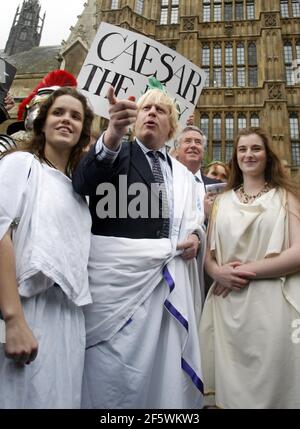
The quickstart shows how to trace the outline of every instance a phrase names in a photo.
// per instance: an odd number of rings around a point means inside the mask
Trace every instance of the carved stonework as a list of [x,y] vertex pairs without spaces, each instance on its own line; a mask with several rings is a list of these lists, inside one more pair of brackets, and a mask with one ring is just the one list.
[[116,18],[116,14],[114,13],[109,13],[107,18],[107,22],[111,24],[116,24],[117,22]]
[[230,24],[225,24],[225,34],[227,37],[231,37],[233,33],[233,25],[229,23]]
[[281,84],[269,84],[268,89],[268,95],[270,99],[277,99],[275,100],[281,99],[283,98],[282,89],[282,88]]
[[186,31],[193,31],[195,28],[194,22],[194,18],[184,18],[183,23],[183,30]]
[[80,24],[77,29],[74,29],[73,32],[74,39],[79,38],[84,42],[88,43],[87,36],[87,34],[85,30],[84,29],[83,25]]
[[142,30],[144,25],[144,21],[143,18],[139,17],[137,17],[136,20],[136,22],[135,22],[137,30]]
[[265,26],[268,27],[273,27],[277,26],[277,16],[274,14],[266,14],[265,17]]

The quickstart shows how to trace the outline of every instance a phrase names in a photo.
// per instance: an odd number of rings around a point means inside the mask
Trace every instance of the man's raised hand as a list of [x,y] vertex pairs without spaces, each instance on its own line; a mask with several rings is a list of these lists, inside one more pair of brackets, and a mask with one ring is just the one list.
[[120,144],[124,135],[127,133],[128,127],[135,123],[137,115],[137,106],[135,102],[135,97],[131,96],[126,100],[119,100],[115,95],[114,88],[110,86],[107,93],[107,97],[109,104],[109,117],[110,115],[109,125],[104,137],[105,144],[108,148],[112,150],[116,150]]

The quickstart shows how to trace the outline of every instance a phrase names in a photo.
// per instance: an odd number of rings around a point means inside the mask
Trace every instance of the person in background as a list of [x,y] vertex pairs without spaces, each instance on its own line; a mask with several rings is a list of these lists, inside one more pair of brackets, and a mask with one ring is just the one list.
[[[201,361],[197,327],[201,309],[200,289],[195,258],[198,252],[200,223],[195,204],[195,181],[190,172],[179,163],[167,155],[165,144],[175,135],[178,127],[178,114],[175,102],[165,91],[151,87],[137,102],[132,99],[118,101],[111,86],[108,93],[110,121],[106,132],[80,163],[72,178],[75,191],[90,197],[90,208],[93,220],[89,274],[93,303],[85,308],[87,343],[83,389],[83,408],[118,409],[181,408],[198,409],[202,407]],[[134,124],[134,142],[121,142],[129,126]]]
[[214,161],[212,162],[206,166],[205,171],[205,175],[210,178],[218,180],[225,183],[227,182],[229,174],[229,170],[227,166],[227,165],[220,161]]
[[6,152],[0,160],[0,310],[5,323],[6,343],[0,345],[0,409],[79,408],[81,401],[81,391],[85,346],[85,327],[82,306],[91,303],[88,281],[87,265],[89,256],[91,219],[86,201],[74,192],[70,177],[90,140],[90,132],[93,115],[84,96],[71,88],[61,88],[53,93],[42,105],[33,126],[34,133],[32,141],[21,150]]
[[10,92],[8,92],[4,99],[4,109],[0,108],[0,124],[9,118],[7,112],[12,109],[15,105],[14,99]]
[[271,148],[271,137],[261,128],[247,128],[240,131],[235,141],[228,190],[216,198],[210,222],[206,262],[206,269],[214,281],[206,299],[200,326],[200,336],[204,373],[205,393],[215,393],[215,402],[218,407],[230,409],[260,408],[265,409],[300,407],[300,348],[295,341],[295,321],[300,319],[300,191],[284,172],[280,160]]

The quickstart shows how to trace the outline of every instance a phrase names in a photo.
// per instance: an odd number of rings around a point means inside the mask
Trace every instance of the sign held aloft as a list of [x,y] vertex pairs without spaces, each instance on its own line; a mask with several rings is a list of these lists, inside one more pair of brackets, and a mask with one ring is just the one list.
[[97,115],[108,118],[108,103],[106,96],[109,85],[114,86],[116,95],[120,100],[132,95],[137,99],[146,91],[149,77],[153,76],[166,86],[167,91],[175,98],[180,108],[180,122],[185,124],[187,119],[193,112],[196,106],[206,78],[204,71],[173,50],[147,37],[107,23],[102,22],[78,77],[78,87],[90,101]]

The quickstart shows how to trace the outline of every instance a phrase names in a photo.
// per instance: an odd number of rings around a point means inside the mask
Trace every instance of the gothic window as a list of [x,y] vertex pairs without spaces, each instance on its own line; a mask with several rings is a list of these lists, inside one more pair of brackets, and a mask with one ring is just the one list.
[[260,123],[259,125],[259,117],[256,113],[252,113],[254,114],[251,114],[250,121],[250,126],[253,127],[259,127]]
[[119,7],[119,0],[112,0],[111,3],[111,9],[118,9]]
[[225,162],[227,163],[232,159],[233,149],[233,143],[229,142],[229,144],[227,141],[225,148]]
[[214,141],[213,146],[213,160],[220,161],[221,161],[221,143],[217,142],[216,144]]
[[237,48],[237,65],[244,65],[245,63],[245,53],[244,44],[242,43],[238,43]]
[[221,45],[218,44],[214,46],[214,66],[213,75],[214,87],[218,87],[222,86],[222,49]]
[[209,116],[205,114],[204,113],[201,117],[200,122],[200,127],[206,137],[208,138],[209,134]]
[[169,24],[178,24],[179,14],[179,0],[162,0],[161,3],[161,9],[160,24],[164,25]]
[[231,43],[227,43],[225,47],[225,64],[226,66],[230,66],[233,65],[233,48]]
[[244,128],[246,128],[247,123],[246,118],[247,117],[243,114],[239,114],[238,117],[238,130],[240,130]]
[[284,18],[288,18],[289,16],[288,0],[281,0],[280,3],[281,17]]
[[300,17],[300,4],[299,0],[292,0],[292,11],[293,17]]
[[257,74],[257,57],[256,46],[254,42],[250,42],[248,46],[248,85],[253,87],[257,86],[258,81]]
[[235,4],[235,19],[238,20],[243,20],[244,18],[244,8],[243,1],[236,1]]
[[289,117],[290,127],[291,147],[292,160],[292,164],[295,165],[299,166],[300,164],[300,146],[299,125],[299,121],[298,117],[296,113],[291,113]]
[[222,9],[221,0],[214,0],[214,22],[221,21],[222,17]]
[[232,21],[233,17],[233,7],[232,2],[231,0],[227,0],[225,1],[224,10],[224,20],[227,21]]
[[210,64],[210,49],[209,45],[203,45],[202,50],[202,66],[209,66]]
[[144,2],[144,0],[136,0],[135,7],[135,12],[141,15],[143,14]]
[[210,72],[210,46],[206,44],[202,46],[202,67],[204,70],[207,76],[206,79],[204,86],[207,87],[208,87],[210,82],[209,78]]
[[300,41],[297,41],[296,44],[296,59],[300,60]]
[[293,54],[292,49],[292,45],[290,42],[286,42],[284,45],[284,57],[285,67],[286,81],[287,85],[291,85],[293,84],[292,73],[293,72],[292,67]]
[[218,44],[214,46],[214,66],[221,66],[222,64],[222,50],[221,45]]
[[222,85],[222,68],[218,67],[216,67],[214,68],[213,81],[214,87],[221,87]]
[[233,87],[233,68],[231,67],[226,67],[225,72],[225,86],[228,87]]
[[204,0],[203,3],[203,22],[209,22],[211,18],[210,10],[211,6],[210,4],[210,0]]
[[293,113],[291,114],[290,115],[290,133],[291,139],[292,141],[299,140],[300,136],[299,135],[299,126],[297,114]]
[[225,120],[225,135],[226,141],[233,141],[234,128],[234,124],[233,115],[231,114],[227,114]]
[[213,121],[213,140],[216,141],[220,141],[221,139],[221,116],[218,114],[214,116]]
[[204,87],[209,87],[210,85],[210,68],[208,67],[202,67],[206,74],[206,79],[204,85]]
[[247,18],[248,20],[256,18],[255,17],[255,9],[254,0],[247,0]]

